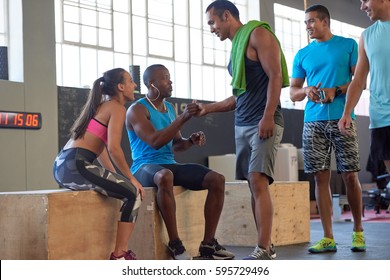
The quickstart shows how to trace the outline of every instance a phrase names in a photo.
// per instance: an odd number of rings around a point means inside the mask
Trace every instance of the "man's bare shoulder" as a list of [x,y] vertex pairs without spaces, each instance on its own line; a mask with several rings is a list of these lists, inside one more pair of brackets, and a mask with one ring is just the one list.
[[274,34],[269,30],[263,27],[260,26],[255,28],[252,32],[250,36],[249,43],[253,48],[257,48],[263,46],[271,45],[275,44],[275,46],[278,46],[277,40]]
[[133,110],[134,108],[143,107],[145,106],[139,102],[134,102],[129,106],[128,110]]
[[268,29],[262,26],[257,26],[259,27],[254,28],[251,34],[251,38],[253,36],[257,37],[258,36],[262,37],[264,36],[268,37],[269,36],[274,37],[271,31]]
[[147,115],[147,111],[148,112],[145,106],[142,104],[138,102],[134,102],[136,103],[131,104],[127,110],[126,114],[126,118],[129,120],[133,119],[133,118],[138,116],[138,117],[143,115]]

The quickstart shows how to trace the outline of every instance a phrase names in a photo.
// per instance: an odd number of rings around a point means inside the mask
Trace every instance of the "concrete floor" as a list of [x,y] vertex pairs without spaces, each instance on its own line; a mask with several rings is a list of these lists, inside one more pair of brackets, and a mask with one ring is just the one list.
[[[379,223],[377,222],[363,223],[365,234],[367,248],[366,252],[352,252],[350,249],[353,224],[352,222],[337,222],[333,223],[333,230],[338,251],[334,253],[311,254],[307,251],[309,247],[323,237],[323,233],[321,223],[317,220],[311,222],[311,242],[302,244],[281,246],[276,246],[277,260],[390,260],[390,223]],[[238,261],[253,251],[254,247],[246,247],[224,246],[229,250],[235,253]]]

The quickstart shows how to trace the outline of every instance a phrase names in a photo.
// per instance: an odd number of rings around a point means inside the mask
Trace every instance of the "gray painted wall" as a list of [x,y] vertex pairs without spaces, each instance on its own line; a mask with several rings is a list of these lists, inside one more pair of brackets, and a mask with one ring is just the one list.
[[58,143],[57,96],[56,75],[54,0],[22,0],[23,28],[23,50],[24,82],[0,81],[0,110],[38,112],[42,114],[43,124],[41,130],[26,130],[0,129],[0,191],[11,191],[45,189],[52,189],[56,187],[51,173],[52,163],[57,151]]

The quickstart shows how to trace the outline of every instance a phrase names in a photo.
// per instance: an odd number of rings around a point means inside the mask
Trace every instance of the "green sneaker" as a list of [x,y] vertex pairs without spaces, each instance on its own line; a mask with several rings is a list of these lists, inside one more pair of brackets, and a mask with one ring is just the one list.
[[352,245],[351,250],[354,252],[362,252],[366,251],[366,248],[364,234],[363,232],[353,232],[352,239]]
[[335,239],[332,239],[324,237],[314,245],[309,248],[308,251],[311,253],[317,253],[332,252],[336,252],[337,250],[336,244],[334,240]]

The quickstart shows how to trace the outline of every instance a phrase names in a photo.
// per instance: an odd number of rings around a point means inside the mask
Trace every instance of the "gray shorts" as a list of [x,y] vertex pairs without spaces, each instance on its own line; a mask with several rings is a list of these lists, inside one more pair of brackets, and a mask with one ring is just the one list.
[[338,173],[349,172],[356,172],[360,171],[360,162],[358,142],[356,126],[355,122],[351,122],[350,136],[341,134],[338,128],[338,120],[334,120],[330,121],[326,121],[310,122],[304,123],[303,134],[303,145],[304,167],[306,173],[313,173],[324,170],[330,169],[332,149],[334,149]]
[[280,143],[283,135],[284,128],[276,124],[275,125],[274,132],[272,137],[264,140],[259,139],[258,134],[258,126],[235,126],[236,156],[236,179],[241,180],[248,180],[248,174],[252,172],[258,173],[262,173],[268,176],[270,185],[274,180],[274,167],[277,151],[277,147]]

